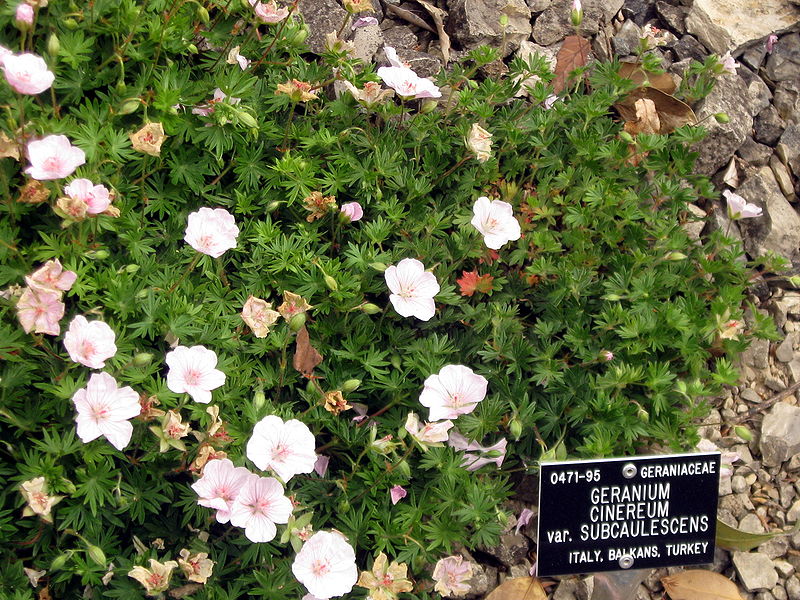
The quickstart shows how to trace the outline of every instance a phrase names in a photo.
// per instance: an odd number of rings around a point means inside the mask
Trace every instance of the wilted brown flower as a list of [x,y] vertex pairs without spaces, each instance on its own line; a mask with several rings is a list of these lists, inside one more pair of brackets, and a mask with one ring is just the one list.
[[162,124],[159,122],[147,123],[135,133],[129,135],[133,148],[138,151],[153,156],[160,156],[161,146],[166,137]]
[[155,596],[168,589],[172,570],[179,565],[174,561],[168,561],[161,563],[154,559],[150,559],[150,568],[148,569],[142,566],[135,566],[128,572],[128,576],[133,578],[140,582],[144,587],[148,596]]
[[305,102],[316,99],[317,95],[315,91],[312,91],[310,83],[293,79],[283,84],[278,84],[276,90],[276,95],[286,94],[293,102]]
[[396,600],[400,592],[408,592],[413,589],[413,585],[407,577],[407,564],[392,562],[388,564],[388,557],[381,552],[375,560],[371,571],[362,571],[358,581],[357,585],[368,589],[371,600]]
[[208,559],[208,554],[203,552],[192,554],[186,549],[180,550],[180,557],[178,563],[184,574],[189,581],[204,584],[211,575],[214,564],[214,561]]
[[9,137],[4,133],[0,131],[0,159],[8,157],[19,160],[20,156],[20,148],[16,141]]
[[52,523],[51,508],[63,498],[63,496],[51,496],[47,494],[47,487],[44,477],[38,477],[22,483],[20,491],[27,504],[23,511],[23,516],[39,515],[44,520]]
[[370,108],[381,103],[386,99],[391,98],[394,94],[394,90],[390,89],[383,89],[379,83],[375,82],[369,82],[365,83],[363,89],[356,88],[353,84],[345,80],[342,82],[354,98],[365,107]]
[[278,311],[283,318],[288,321],[293,317],[298,314],[304,313],[313,307],[301,296],[288,291],[283,291],[283,298],[284,302],[278,307]]
[[374,10],[372,0],[344,0],[343,3],[344,7],[347,11],[351,13],[355,13]]
[[491,143],[492,134],[481,127],[474,122],[465,141],[469,150],[475,154],[478,161],[482,163],[487,161],[491,155]]
[[337,206],[335,200],[335,196],[323,196],[321,192],[315,191],[303,200],[304,206],[311,214],[305,218],[308,222],[312,222],[316,219],[321,218],[331,211],[336,210]]
[[78,198],[64,197],[60,197],[56,203],[57,212],[58,214],[74,221],[81,221],[85,219],[87,215],[87,206],[86,202]]
[[344,399],[342,392],[339,390],[333,390],[335,391],[330,391],[324,394],[324,408],[335,415],[339,415],[342,411],[350,409],[353,407]]
[[206,442],[200,445],[197,457],[195,459],[190,466],[190,471],[196,473],[202,476],[203,470],[205,466],[210,460],[227,458],[227,453],[221,450],[217,450],[207,442]]
[[50,194],[49,190],[43,182],[36,180],[31,180],[20,189],[20,194],[16,201],[21,203],[34,204],[38,204],[47,200]]
[[141,408],[141,411],[138,418],[144,421],[159,419],[166,414],[163,410],[158,409],[153,407],[161,405],[156,395],[148,396],[141,395],[139,400]]
[[272,304],[262,299],[251,295],[244,305],[241,316],[245,323],[249,326],[253,333],[258,338],[263,338],[267,336],[271,326],[280,318],[280,313],[272,309]]

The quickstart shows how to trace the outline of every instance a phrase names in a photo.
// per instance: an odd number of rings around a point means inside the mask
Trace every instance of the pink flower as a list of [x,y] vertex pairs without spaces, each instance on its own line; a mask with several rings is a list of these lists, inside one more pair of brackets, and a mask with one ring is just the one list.
[[184,240],[197,251],[215,258],[220,257],[225,251],[236,247],[239,230],[235,223],[234,218],[227,210],[220,208],[213,209],[204,207],[189,215]]
[[510,241],[518,240],[521,236],[521,231],[519,223],[513,215],[513,210],[510,204],[499,200],[490,201],[487,197],[479,197],[473,207],[474,216],[470,223],[484,236],[484,242],[488,248],[497,250]]
[[407,417],[404,427],[407,432],[425,449],[430,445],[441,445],[441,442],[448,441],[448,430],[454,426],[452,422],[448,420],[440,422],[427,423],[420,429],[417,413],[411,412]]
[[[251,61],[244,56],[239,53],[240,46],[234,46],[229,52],[226,61],[227,64],[238,64],[241,70],[245,70],[249,66]],[[216,92],[219,91],[224,97],[224,95],[218,87],[215,91],[215,98],[216,96]],[[194,112],[199,109],[193,109],[192,113]]]
[[107,324],[101,321],[95,321],[89,322],[85,317],[78,315],[71,322],[64,338],[64,344],[72,360],[92,369],[102,369],[105,365],[105,360],[111,358],[116,354],[117,348],[115,344],[115,333]]
[[255,15],[263,22],[269,24],[275,24],[283,20],[288,16],[289,12],[285,7],[278,8],[274,1],[267,2],[266,4],[256,0],[249,0],[250,5],[253,7]]
[[314,436],[306,425],[299,420],[291,419],[285,422],[278,416],[270,415],[265,417],[255,425],[252,435],[246,446],[246,455],[260,470],[271,469],[286,483],[296,474],[312,472],[317,461]]
[[191,113],[203,116],[208,116],[214,112],[214,105],[227,99],[229,104],[236,105],[240,103],[241,98],[235,97],[229,97],[219,88],[215,88],[212,99],[206,104],[200,105],[192,109]]
[[601,350],[600,355],[600,356],[604,361],[608,362],[614,359],[614,353],[608,350]]
[[767,39],[765,46],[766,52],[767,54],[771,54],[773,52],[775,43],[779,40],[776,34],[770,34]]
[[743,218],[747,218],[758,217],[762,215],[762,209],[756,205],[747,202],[743,197],[728,190],[724,190],[723,195],[727,200],[728,214],[732,220],[737,220]]
[[390,490],[390,495],[392,504],[396,505],[399,501],[407,496],[407,491],[403,487],[399,485],[394,485]]
[[468,471],[474,471],[486,464],[495,463],[498,468],[501,466],[505,457],[507,445],[507,440],[504,438],[492,446],[484,447],[474,441],[470,441],[457,430],[452,430],[447,444],[459,451],[464,451],[464,456],[461,466],[465,467]]
[[16,6],[15,15],[15,20],[20,24],[29,26],[33,24],[34,11],[32,6],[26,3],[27,2],[23,2]]
[[435,307],[434,296],[439,293],[440,287],[434,274],[425,271],[424,265],[417,259],[407,258],[400,261],[397,266],[389,266],[384,273],[385,280],[391,292],[390,300],[397,313],[404,317],[413,316],[426,322],[435,315]]
[[519,516],[517,517],[517,521],[515,530],[515,534],[519,534],[520,529],[528,525],[530,521],[534,514],[533,511],[526,507],[527,508],[523,508]]
[[442,419],[453,419],[463,414],[471,413],[480,401],[484,399],[487,393],[488,382],[486,378],[473,372],[470,368],[460,365],[447,365],[441,369],[439,373],[428,377],[424,383],[424,388],[419,399],[420,403],[430,409],[429,420],[434,421]]
[[248,479],[233,503],[230,516],[230,521],[232,525],[245,528],[245,534],[248,539],[257,543],[271,541],[276,535],[277,530],[274,523],[287,523],[293,509],[292,501],[283,495],[284,488],[276,479],[269,477],[256,477]]
[[441,97],[441,93],[439,89],[430,79],[419,77],[411,68],[391,66],[389,67],[380,67],[377,72],[378,76],[382,79],[385,84],[395,90],[397,94],[405,98],[437,98]]
[[72,180],[64,189],[64,193],[71,198],[85,203],[87,214],[98,214],[102,213],[108,209],[111,203],[109,191],[104,185],[94,185],[89,179],[80,178]]
[[169,368],[167,379],[167,388],[176,393],[188,393],[195,401],[208,404],[211,400],[211,391],[223,385],[226,378],[224,373],[215,368],[217,364],[217,356],[215,352],[200,345],[191,347],[179,346],[167,354],[165,360]]
[[739,65],[735,60],[728,51],[721,59],[721,64],[723,69],[728,73],[732,75],[736,75],[736,70]]
[[227,523],[230,519],[233,505],[241,490],[249,480],[259,478],[244,467],[235,467],[228,458],[210,460],[205,466],[202,477],[190,487],[200,496],[197,502],[200,506],[217,509],[216,518],[219,523]]
[[31,287],[24,290],[16,306],[18,319],[26,333],[40,333],[52,335],[58,335],[60,331],[59,320],[64,316],[65,304],[60,300],[61,294]]
[[396,67],[405,68],[409,68],[410,64],[401,60],[400,59],[394,47],[384,46],[384,53],[391,66]]
[[50,135],[40,140],[32,141],[27,144],[27,152],[31,165],[24,171],[34,179],[41,180],[51,180],[63,178],[72,174],[77,167],[85,163],[85,153],[80,148],[73,146],[65,135]]
[[319,454],[314,465],[314,470],[320,477],[324,477],[327,471],[330,459],[329,457],[321,454]]
[[462,596],[468,593],[471,588],[468,582],[471,578],[473,573],[472,568],[472,563],[465,561],[462,556],[457,555],[440,559],[436,564],[433,573],[433,578],[436,582],[434,589],[444,596]]
[[326,599],[337,596],[341,596],[351,591],[358,578],[358,572],[355,562],[355,553],[352,547],[340,533],[336,532],[319,531],[306,541],[296,556],[292,565],[292,571],[295,576],[308,590],[311,594],[320,599]]
[[29,95],[35,95],[50,88],[54,80],[54,74],[48,70],[47,65],[41,57],[28,53],[18,55],[12,54],[4,55],[0,60],[0,65],[9,84],[16,92]]
[[374,17],[360,17],[355,19],[351,27],[352,30],[368,26],[378,25],[379,21]]
[[130,441],[133,429],[132,424],[127,420],[140,415],[139,394],[129,387],[119,388],[115,379],[107,373],[92,374],[86,387],[76,392],[72,398],[77,410],[76,421],[78,435],[85,444],[103,435],[118,450],[124,449]]
[[54,259],[48,261],[41,267],[25,279],[28,286],[43,291],[52,292],[61,296],[62,292],[69,290],[77,279],[77,274],[72,271],[64,271],[59,259]]
[[343,215],[348,218],[350,222],[359,221],[363,216],[363,210],[361,206],[358,202],[352,202],[341,205],[340,210]]
[[1,45],[0,46],[0,70],[2,67],[2,59],[6,56],[11,55],[14,53],[12,51],[5,47]]

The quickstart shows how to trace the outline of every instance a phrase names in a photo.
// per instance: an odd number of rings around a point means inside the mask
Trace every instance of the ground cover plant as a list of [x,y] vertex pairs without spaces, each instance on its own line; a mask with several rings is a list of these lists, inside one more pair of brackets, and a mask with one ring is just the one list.
[[[0,108],[0,287],[0,588],[10,598],[31,598],[45,587],[54,597],[137,598],[167,594],[215,599],[248,597],[429,597],[464,594],[470,569],[454,552],[496,543],[510,516],[499,508],[520,475],[534,472],[540,457],[629,454],[656,446],[686,450],[697,441],[690,427],[722,385],[736,383],[731,361],[753,335],[770,334],[757,312],[745,326],[744,299],[751,272],[738,246],[720,230],[697,242],[686,233],[690,202],[718,196],[706,179],[693,175],[690,145],[703,130],[687,124],[667,134],[624,127],[613,106],[642,84],[621,76],[619,63],[584,65],[554,91],[551,67],[542,57],[511,62],[508,78],[483,78],[479,69],[497,58],[491,49],[478,50],[433,80],[417,77],[389,47],[380,69],[351,59],[346,34],[357,24],[361,2],[344,1],[353,14],[317,58],[303,46],[307,32],[293,4],[163,0],[48,4],[42,1],[7,6],[2,15]],[[713,58],[687,73],[684,98],[700,97],[724,66]],[[757,216],[732,197],[732,217]]]

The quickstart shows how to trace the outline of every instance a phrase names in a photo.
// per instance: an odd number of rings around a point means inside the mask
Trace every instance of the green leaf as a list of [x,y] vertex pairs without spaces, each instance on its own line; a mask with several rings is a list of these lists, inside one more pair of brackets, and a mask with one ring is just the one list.
[[748,551],[767,541],[779,536],[795,534],[800,529],[800,521],[798,521],[792,529],[776,531],[762,534],[756,534],[742,531],[734,528],[717,519],[716,544],[721,547],[726,549],[733,550]]

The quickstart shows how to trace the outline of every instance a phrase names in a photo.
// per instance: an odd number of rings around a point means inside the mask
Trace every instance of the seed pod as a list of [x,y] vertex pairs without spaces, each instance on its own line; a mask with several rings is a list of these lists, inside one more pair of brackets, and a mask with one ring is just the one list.
[[88,554],[97,564],[105,566],[106,564],[106,557],[104,553],[100,547],[92,545],[88,545],[87,550]]
[[374,262],[369,264],[369,266],[377,271],[382,272],[383,272],[387,269],[387,265],[381,262]]
[[210,20],[209,14],[207,9],[203,6],[199,6],[196,11],[198,16],[203,23],[207,25],[209,24]]
[[515,416],[509,423],[509,431],[514,440],[518,441],[522,434],[523,430],[523,426],[519,418]]
[[437,108],[438,104],[437,100],[428,99],[423,102],[420,108],[419,112],[422,114],[426,114],[431,112]]
[[291,331],[296,332],[300,330],[304,325],[306,321],[305,313],[298,313],[291,318],[289,322],[289,327]]
[[337,291],[338,289],[338,284],[336,280],[332,277],[331,276],[326,274],[323,279],[327,287],[332,291]]
[[719,123],[724,124],[729,123],[730,119],[727,113],[722,112],[714,114],[714,119]]
[[99,260],[103,260],[109,257],[109,251],[102,249],[98,250],[92,250],[85,252],[85,256],[89,258]]
[[126,115],[134,113],[139,107],[142,103],[137,99],[129,99],[122,102],[116,114],[122,115]]
[[140,266],[136,264],[129,264],[124,268],[125,272],[129,274],[133,274],[137,273],[140,269]]
[[252,115],[245,111],[240,111],[236,114],[240,122],[247,127],[258,129],[258,123]]
[[253,405],[257,411],[261,409],[265,404],[266,400],[265,394],[263,389],[259,389],[254,393],[253,400]]
[[155,355],[151,353],[142,352],[144,353],[137,353],[133,358],[132,362],[135,367],[145,367],[151,364]]
[[50,56],[57,56],[59,52],[60,48],[60,42],[56,34],[52,33],[48,38],[47,45],[47,51]]
[[748,442],[754,440],[753,435],[750,430],[746,427],[742,426],[735,426],[734,429],[735,434],[742,439]]
[[349,379],[343,383],[342,388],[342,392],[347,393],[357,390],[361,383],[361,380],[357,379]]
[[371,315],[381,312],[381,308],[376,305],[372,303],[367,303],[361,306],[361,310],[366,314]]
[[52,562],[50,568],[51,571],[56,571],[62,569],[65,565],[67,561],[71,558],[72,551],[67,551],[57,556]]

